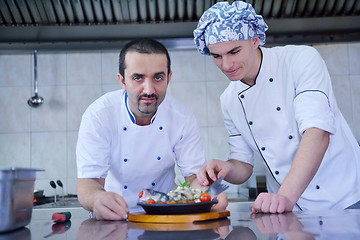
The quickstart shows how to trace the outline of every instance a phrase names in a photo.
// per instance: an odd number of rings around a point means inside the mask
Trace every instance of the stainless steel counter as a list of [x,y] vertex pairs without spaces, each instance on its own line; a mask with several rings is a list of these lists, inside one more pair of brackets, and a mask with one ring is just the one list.
[[[260,214],[252,215],[248,210],[249,202],[230,202],[228,209],[231,213],[230,217],[225,219],[203,222],[184,224],[159,224],[137,223],[122,221],[99,221],[88,218],[88,212],[79,207],[61,208],[39,208],[33,210],[32,220],[30,224],[24,228],[5,234],[0,234],[0,240],[17,239],[76,239],[80,240],[97,239],[115,239],[120,240],[127,239],[189,239],[193,240],[200,239],[239,239],[243,240],[258,239],[335,239],[357,240],[360,239],[360,210],[333,211],[319,212],[295,212],[283,214]],[[72,215],[71,221],[66,224],[54,225],[51,219],[53,212],[71,211]]]

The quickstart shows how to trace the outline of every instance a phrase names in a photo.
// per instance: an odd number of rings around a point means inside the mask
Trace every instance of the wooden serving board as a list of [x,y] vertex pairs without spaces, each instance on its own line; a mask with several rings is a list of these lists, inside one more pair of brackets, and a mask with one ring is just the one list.
[[230,216],[230,212],[227,210],[220,210],[216,211],[213,211],[202,213],[187,214],[171,215],[150,215],[143,212],[139,212],[130,214],[128,214],[128,221],[136,222],[157,223],[188,223],[200,221],[204,221],[224,218]]

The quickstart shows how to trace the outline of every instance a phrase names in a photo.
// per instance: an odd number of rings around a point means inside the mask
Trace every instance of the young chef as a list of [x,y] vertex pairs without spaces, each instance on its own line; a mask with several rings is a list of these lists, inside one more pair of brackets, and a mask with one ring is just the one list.
[[208,184],[207,176],[214,180],[221,176],[230,183],[243,183],[252,175],[254,162],[253,154],[260,155],[266,167],[268,193],[261,193],[251,207],[252,212],[278,213],[295,210],[308,210],[360,208],[360,149],[347,123],[339,110],[334,96],[328,71],[323,60],[314,48],[307,46],[289,46],[269,48],[259,47],[265,44],[265,32],[268,28],[262,17],[258,15],[250,4],[238,0],[231,5],[227,2],[219,2],[204,12],[194,32],[194,41],[200,53],[212,56],[215,63],[231,82],[220,98],[224,120],[229,136],[230,155],[227,161],[212,159],[199,171],[198,178],[204,185]]
[[[126,44],[120,53],[118,78],[123,90],[107,93],[90,105],[83,115],[80,127],[76,151],[78,171],[78,198],[84,208],[94,213],[97,219],[117,220],[126,219],[128,212],[139,210],[137,204],[139,192],[145,187],[167,193],[175,187],[174,181],[175,177],[174,167],[176,163],[186,180],[192,182],[196,186],[196,173],[205,162],[204,152],[196,119],[190,111],[166,93],[172,74],[170,67],[170,59],[167,49],[159,42],[149,39],[139,39]],[[218,208],[225,208],[227,203],[224,195],[223,200],[219,199]]]

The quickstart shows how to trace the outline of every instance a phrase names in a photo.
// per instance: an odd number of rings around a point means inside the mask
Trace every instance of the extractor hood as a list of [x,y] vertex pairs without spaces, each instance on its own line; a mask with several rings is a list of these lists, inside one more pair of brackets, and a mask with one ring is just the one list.
[[[193,47],[192,33],[202,13],[213,4],[220,1],[212,0],[0,0],[0,50],[23,49],[33,49],[110,48],[121,46],[124,42],[137,37],[149,37],[161,40],[167,45],[174,44],[181,38],[181,47]],[[360,41],[360,0],[245,0],[253,5],[257,13],[262,15],[269,26],[267,33],[267,44],[309,43],[343,41]]]

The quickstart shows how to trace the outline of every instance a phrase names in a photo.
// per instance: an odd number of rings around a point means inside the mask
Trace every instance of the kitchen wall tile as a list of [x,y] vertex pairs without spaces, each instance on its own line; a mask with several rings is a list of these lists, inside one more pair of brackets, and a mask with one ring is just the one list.
[[335,96],[338,104],[338,106],[344,117],[347,121],[348,123],[352,123],[353,119],[353,112],[351,94],[351,84],[349,78],[349,76],[345,75],[341,76],[332,76],[332,83],[334,91]]
[[182,82],[189,81],[194,82],[205,81],[205,67],[204,56],[200,54],[195,50],[174,50],[170,52],[172,64],[171,63],[173,73],[172,77],[172,81],[177,82]]
[[95,51],[91,52],[67,53],[67,81],[69,85],[80,84],[88,85],[89,84],[100,84],[102,80],[101,77],[101,55],[99,51]]
[[78,132],[76,131],[72,132],[68,132],[67,135],[67,178],[77,178],[77,174],[76,155],[76,145],[78,137]]
[[39,172],[37,176],[38,179],[47,179],[51,178],[56,179],[65,179],[67,171],[67,155],[66,132],[47,132],[43,133],[31,133],[31,149],[32,153],[31,160],[31,167],[45,169],[45,172]]
[[0,54],[0,86],[31,86],[33,77],[33,63],[31,60],[31,54]]
[[121,88],[120,84],[118,83],[116,84],[103,84],[102,87],[102,95],[109,92],[117,90],[120,90]]
[[345,75],[349,74],[349,64],[348,45],[345,43],[338,43],[336,44],[331,44],[315,45],[315,47],[323,58],[331,75]]
[[360,75],[360,43],[350,43],[348,44],[349,58],[350,74],[355,75]]
[[221,126],[224,124],[222,114],[220,100],[220,96],[228,85],[230,81],[219,81],[215,82],[208,82],[206,83],[207,89],[207,112],[208,125],[211,126]]
[[114,84],[118,83],[117,73],[119,72],[119,53],[121,53],[116,51],[114,52],[104,52],[101,54],[102,58],[102,83],[110,84]]
[[67,194],[77,194],[77,178],[68,178],[67,181],[67,186],[66,184],[67,188]]
[[358,142],[360,143],[360,103],[359,105],[360,99],[360,75],[355,75],[350,77],[351,89],[352,103],[353,111],[352,109],[353,115],[353,122],[350,126]]
[[220,81],[229,82],[230,81],[222,71],[218,68],[214,62],[212,57],[210,56],[205,56],[206,81]]
[[66,116],[67,111],[67,107],[66,86],[56,86],[52,87],[43,87],[40,96],[44,98],[43,104],[37,108],[31,108],[31,130],[35,132],[48,131],[66,131],[67,127],[67,120]]
[[80,125],[81,118],[87,107],[94,101],[101,96],[101,85],[94,85],[92,86],[68,86],[67,93],[67,98],[68,102],[67,103],[68,113],[67,120],[68,130],[73,131],[77,131]]
[[206,126],[207,124],[206,98],[206,82],[173,82],[169,85],[172,90],[172,95],[178,100],[187,106],[192,110],[195,115],[200,126]]
[[1,161],[0,168],[3,169],[13,167],[31,167],[30,160],[30,154],[31,156],[30,147],[30,133],[10,133],[8,134],[0,134],[0,163]]
[[0,127],[0,133],[29,132],[30,130],[30,107],[27,103],[27,100],[31,97],[29,87],[2,87],[0,90],[0,104],[1,108]]
[[52,53],[46,52],[44,53],[39,50],[37,56],[38,66],[37,70],[38,76],[38,81],[39,95],[42,91],[41,86],[58,85],[64,85],[67,83],[66,74],[67,70],[66,65],[66,53],[58,53],[50,52]]

